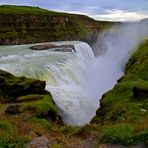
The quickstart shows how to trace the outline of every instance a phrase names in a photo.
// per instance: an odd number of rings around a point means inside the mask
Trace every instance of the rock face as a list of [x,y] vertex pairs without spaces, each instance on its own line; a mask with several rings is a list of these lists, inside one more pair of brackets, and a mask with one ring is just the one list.
[[136,83],[132,90],[133,92],[133,98],[134,98],[140,101],[141,100],[142,101],[146,100],[144,101],[148,100],[148,81],[144,80],[138,80],[137,85]]
[[59,45],[59,46],[51,44],[40,44],[42,45],[37,45],[30,47],[32,50],[45,50],[53,48],[55,48],[54,51],[61,52],[70,52],[75,51],[75,49],[73,45]]
[[0,102],[9,102],[13,101],[14,102],[18,97],[27,95],[32,94],[40,94],[40,95],[44,94],[48,94],[50,93],[45,90],[45,85],[46,85],[44,81],[36,80],[32,79],[28,79],[24,77],[16,77],[9,73],[2,70],[0,70]]
[[20,113],[19,107],[21,106],[18,105],[10,105],[5,111],[5,113],[12,114],[16,114]]

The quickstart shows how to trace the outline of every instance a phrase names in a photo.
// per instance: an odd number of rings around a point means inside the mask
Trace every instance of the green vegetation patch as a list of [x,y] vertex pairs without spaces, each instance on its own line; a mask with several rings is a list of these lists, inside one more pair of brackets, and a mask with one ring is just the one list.
[[40,136],[45,133],[50,132],[52,130],[52,126],[51,122],[46,120],[47,119],[39,118],[33,116],[28,120],[29,124],[30,122],[32,126],[32,130],[39,136]]
[[72,136],[72,135],[76,135],[80,133],[82,129],[82,126],[63,126],[63,127],[59,129],[59,131],[65,134]]
[[16,102],[23,102],[30,101],[39,100],[43,98],[43,95],[34,94],[30,94],[32,95],[21,96],[17,98]]
[[17,129],[15,123],[10,122],[12,121],[6,120],[0,120],[0,148],[4,148],[8,147],[15,148],[23,147],[24,144],[30,140],[29,137],[25,137],[25,136],[23,137],[18,135]]
[[28,109],[33,110],[38,117],[47,116],[52,117],[50,118],[56,119],[58,115],[58,113],[57,108],[56,108],[51,96],[45,95],[42,100],[32,101],[34,102],[28,102],[27,104],[27,108],[30,108]]
[[101,141],[104,143],[120,143],[126,145],[137,144],[138,142],[138,141],[137,137],[136,137],[132,126],[124,124],[118,124],[110,126],[102,127],[102,136]]
[[51,11],[44,9],[42,9],[38,7],[24,6],[7,5],[1,5],[0,8],[0,14],[37,14],[35,15],[40,14],[38,15],[46,14],[51,15],[60,14],[57,12]]
[[29,119],[30,122],[38,125],[38,127],[40,127],[46,129],[50,131],[51,129],[51,123],[45,119],[41,119],[36,117],[31,117],[33,118]]

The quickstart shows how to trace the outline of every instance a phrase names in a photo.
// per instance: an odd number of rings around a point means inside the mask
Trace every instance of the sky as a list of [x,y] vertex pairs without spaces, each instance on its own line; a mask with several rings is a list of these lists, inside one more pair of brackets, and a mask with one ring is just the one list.
[[116,21],[136,21],[144,18],[148,18],[148,0],[0,0],[0,5],[5,4],[21,5],[38,6],[38,7],[47,9],[52,10],[66,12],[80,14],[84,14],[89,16],[97,20]]

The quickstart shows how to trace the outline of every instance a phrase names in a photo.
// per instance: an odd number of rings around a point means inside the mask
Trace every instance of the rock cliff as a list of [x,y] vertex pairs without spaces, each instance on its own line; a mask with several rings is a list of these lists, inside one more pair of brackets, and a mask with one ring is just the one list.
[[86,16],[82,15],[78,15],[63,13],[55,12],[42,9],[41,9],[37,7],[19,6],[15,6],[3,5],[4,6],[0,6],[0,44],[22,44],[26,43],[43,42],[51,41],[68,40],[80,40],[88,42],[90,44],[97,39],[98,33],[104,28],[111,24],[112,23],[103,22],[99,22],[92,19]]

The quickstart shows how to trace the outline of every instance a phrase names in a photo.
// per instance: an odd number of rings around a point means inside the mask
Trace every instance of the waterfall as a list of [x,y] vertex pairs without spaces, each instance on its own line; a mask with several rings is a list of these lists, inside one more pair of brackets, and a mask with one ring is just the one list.
[[95,56],[90,46],[86,43],[77,41],[54,42],[51,44],[60,45],[74,45],[76,52],[56,52],[51,49],[48,50],[36,51],[29,49],[30,45],[6,46],[0,46],[0,69],[8,71],[18,76],[24,76],[42,80],[46,81],[46,89],[50,91],[57,106],[64,122],[67,124],[73,124],[82,125],[88,123],[95,114],[96,111],[99,106],[99,100],[104,93],[111,89],[115,85],[117,80],[124,74],[124,68],[132,52],[131,52],[144,38],[148,36],[147,25],[141,25],[140,27],[136,24],[125,24],[111,29],[111,31],[103,32],[102,35],[97,42],[93,45]]
[[90,46],[86,43],[77,41],[70,42],[53,42],[52,44],[60,45],[63,44],[73,44],[75,48],[76,52],[55,52],[51,49],[42,51],[34,51],[28,48],[33,45],[3,46],[0,47],[0,69],[8,71],[18,76],[24,76],[42,80],[46,81],[46,89],[50,91],[56,104],[65,123],[70,124],[79,124],[79,125],[83,124],[88,123],[91,118],[95,115],[95,112],[99,104],[97,96],[95,98],[96,100],[94,101],[91,95],[91,87],[88,82],[90,76],[92,64],[95,59],[93,52]]

